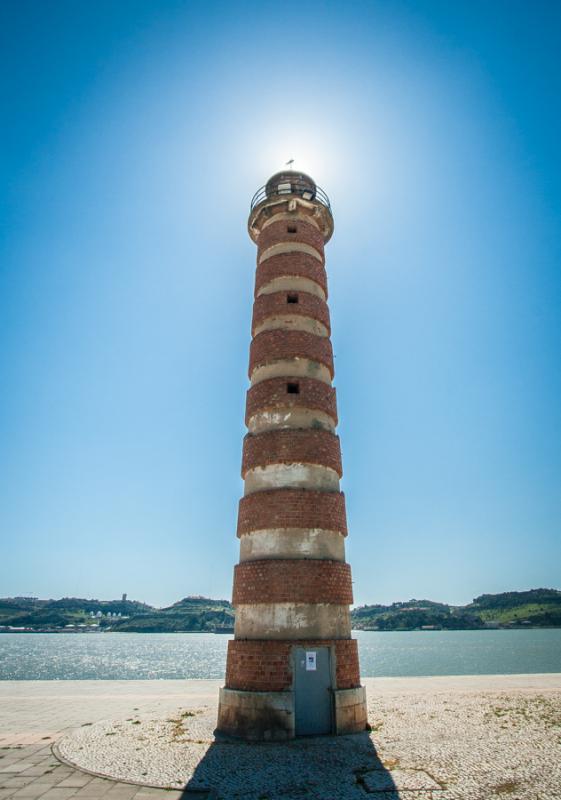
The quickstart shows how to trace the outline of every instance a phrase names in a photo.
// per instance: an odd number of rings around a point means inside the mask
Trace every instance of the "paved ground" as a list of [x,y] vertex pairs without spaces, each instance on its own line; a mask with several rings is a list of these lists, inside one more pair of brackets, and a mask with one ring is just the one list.
[[6,681],[0,682],[0,800],[11,798],[19,800],[65,800],[72,798],[119,800],[153,800],[157,799],[174,800],[182,796],[182,792],[165,792],[94,777],[62,764],[52,754],[51,745],[70,729],[107,718],[128,717],[137,710],[146,713],[168,713],[187,703],[194,708],[215,703],[220,681]]
[[[243,749],[229,771],[242,777],[238,787],[217,784],[216,791],[199,793],[198,797],[245,797],[266,800],[312,797],[324,800],[347,798],[451,800],[556,800],[561,797],[561,674],[552,675],[377,679],[366,679],[373,735],[369,740],[371,763],[355,770],[353,784],[303,786],[296,773],[287,790],[279,794],[271,782],[256,793],[243,784]],[[59,762],[51,751],[52,743],[68,735],[70,730],[109,719],[121,720],[133,717],[166,719],[180,708],[199,709],[210,718],[215,712],[219,681],[78,681],[10,682],[0,682],[0,800],[67,800],[98,800],[172,800],[197,797],[194,792],[147,788],[93,776]],[[264,749],[251,751],[259,754],[259,770],[267,762]],[[420,776],[422,789],[415,789],[414,775]],[[279,753],[272,758],[278,766]]]

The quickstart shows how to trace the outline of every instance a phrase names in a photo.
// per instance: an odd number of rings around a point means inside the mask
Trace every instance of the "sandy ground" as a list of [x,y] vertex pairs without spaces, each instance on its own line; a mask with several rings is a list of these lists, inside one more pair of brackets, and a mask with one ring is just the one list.
[[[423,798],[437,800],[561,800],[561,674],[520,676],[461,676],[366,679],[372,733],[352,737],[307,739],[288,745],[227,745],[214,742],[212,738],[220,681],[84,681],[0,682],[0,800],[11,798],[55,800],[105,797],[117,800],[185,797],[244,798],[248,800],[364,798]],[[96,777],[59,761],[49,751],[54,741],[65,760],[109,778]],[[173,788],[159,789],[126,784],[130,780]]]

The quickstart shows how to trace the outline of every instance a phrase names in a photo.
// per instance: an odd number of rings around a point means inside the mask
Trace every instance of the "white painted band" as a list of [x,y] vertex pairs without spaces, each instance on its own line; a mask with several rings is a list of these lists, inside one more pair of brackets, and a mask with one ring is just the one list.
[[260,264],[273,256],[288,253],[299,252],[307,254],[312,256],[319,261],[323,266],[324,259],[320,252],[312,246],[301,242],[283,242],[271,246],[268,248],[260,255],[258,263]]
[[244,487],[244,496],[257,492],[271,489],[288,488],[301,488],[319,491],[340,492],[339,477],[336,471],[329,467],[317,464],[294,463],[290,464],[280,463],[274,463],[249,469],[245,476]]
[[291,359],[282,359],[258,366],[254,369],[251,375],[251,386],[265,380],[276,377],[310,377],[321,381],[331,386],[331,375],[329,370],[324,364],[304,358],[295,357]]
[[292,314],[288,313],[284,314],[279,313],[265,318],[260,324],[256,326],[252,336],[256,336],[263,331],[280,329],[304,331],[318,336],[327,337],[329,332],[324,324],[314,318],[305,316],[300,314]]
[[260,229],[261,232],[271,225],[280,221],[285,221],[292,224],[297,224],[302,223],[311,225],[321,232],[320,226],[314,217],[309,214],[301,213],[297,211],[291,212],[282,212],[274,214],[263,222]]
[[260,603],[256,604],[238,604],[235,613],[235,637],[245,639],[348,639],[351,635],[350,613],[348,605],[293,603]]
[[249,418],[247,428],[252,433],[259,433],[277,429],[315,429],[320,428],[333,432],[336,428],[334,419],[324,412],[316,409],[309,409],[297,406],[264,410],[256,413]]
[[244,534],[240,538],[240,562],[267,559],[290,559],[303,558],[326,559],[345,562],[345,547],[343,535],[338,531],[326,530],[318,528],[310,529],[294,529],[269,529],[254,531]]
[[259,288],[257,296],[268,294],[280,291],[304,291],[314,295],[325,301],[326,295],[323,289],[319,284],[312,280],[304,277],[293,275],[277,276]]

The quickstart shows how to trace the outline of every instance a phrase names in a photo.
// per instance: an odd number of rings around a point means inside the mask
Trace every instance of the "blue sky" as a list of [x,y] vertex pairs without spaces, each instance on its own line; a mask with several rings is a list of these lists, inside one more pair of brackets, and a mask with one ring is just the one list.
[[235,535],[255,255],[245,229],[250,196],[288,158],[315,177],[331,197],[337,229],[327,251],[339,410],[350,533],[347,547],[357,604],[427,597],[460,604],[483,592],[561,585],[560,157],[561,9],[552,2],[237,2],[4,0],[0,4],[1,107],[0,316],[0,595],[118,597],[121,593],[162,606],[188,594],[229,597],[238,544]]

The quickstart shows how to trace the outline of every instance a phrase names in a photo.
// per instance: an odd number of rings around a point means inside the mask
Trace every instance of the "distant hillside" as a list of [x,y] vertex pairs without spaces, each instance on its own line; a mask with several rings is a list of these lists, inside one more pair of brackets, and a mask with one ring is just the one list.
[[233,631],[234,623],[234,612],[230,602],[223,600],[214,600],[206,598],[194,598],[190,597],[179,601],[168,608],[154,609],[150,612],[139,617],[132,617],[127,620],[119,620],[111,628],[116,631],[157,632],[213,632],[217,633]]
[[561,591],[553,589],[537,589],[524,592],[511,592],[494,595],[482,595],[466,606],[455,606],[424,600],[412,600],[405,602],[394,603],[389,606],[378,605],[364,606],[354,609],[351,613],[352,626],[356,629],[373,630],[456,629],[479,629],[487,627],[554,627],[561,626]]
[[160,609],[135,601],[104,601],[76,598],[65,598],[61,600],[41,600],[34,598],[0,598],[0,630],[21,629],[36,631],[63,630],[69,632],[120,631],[133,632],[171,632],[188,631],[228,632],[233,630],[233,609],[227,601],[196,597],[188,597],[167,608]]
[[522,592],[509,592],[496,595],[482,595],[474,599],[473,603],[465,608],[476,613],[485,621],[495,621],[502,624],[530,624],[536,626],[561,626],[561,591],[550,589],[538,589]]
[[475,629],[485,627],[483,620],[476,614],[469,612],[464,608],[431,601],[414,599],[410,601],[394,603],[389,606],[377,605],[360,607],[351,611],[351,617],[353,628],[367,630],[371,629],[380,630],[411,630],[427,628],[448,629]]
[[[59,631],[88,633],[109,631],[120,632],[233,632],[234,611],[229,601],[198,597],[187,597],[168,607],[159,609],[138,601],[120,600],[109,601],[75,598],[65,598],[57,600],[18,597],[0,599],[0,631],[24,630],[31,632]],[[553,589],[537,589],[524,592],[510,592],[493,595],[482,595],[466,606],[455,606],[428,600],[413,600],[385,605],[367,605],[351,610],[352,628],[366,630],[395,631],[440,629],[444,630],[481,629],[489,627],[561,627],[561,591]]]

